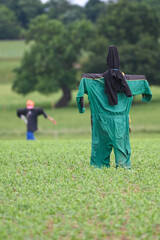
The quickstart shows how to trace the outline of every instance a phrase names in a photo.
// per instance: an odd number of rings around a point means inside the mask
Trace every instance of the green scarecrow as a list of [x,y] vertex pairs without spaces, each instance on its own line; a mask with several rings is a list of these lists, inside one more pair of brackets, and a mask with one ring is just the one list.
[[134,95],[142,94],[142,101],[146,102],[150,102],[152,97],[151,91],[148,83],[144,75],[133,75],[123,74],[119,69],[119,58],[118,51],[116,46],[109,46],[107,61],[108,70],[102,74],[83,74],[81,79],[77,96],[77,104],[80,114],[85,112],[83,95],[87,93],[90,105],[92,124],[92,147],[90,165],[97,167],[110,167],[110,155],[113,147],[114,150],[116,167],[123,167],[131,170],[131,164],[130,160],[131,152],[129,137],[129,113],[132,103]]

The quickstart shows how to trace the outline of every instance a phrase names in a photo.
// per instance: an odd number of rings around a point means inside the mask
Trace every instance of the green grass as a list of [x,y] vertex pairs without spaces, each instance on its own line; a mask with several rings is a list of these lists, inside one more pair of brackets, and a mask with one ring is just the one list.
[[8,41],[4,40],[3,42],[1,39],[0,44],[0,57],[1,61],[3,59],[21,59],[23,57],[24,53],[24,52],[28,50],[30,46],[30,44],[26,44],[24,40],[18,40],[12,41],[14,40]]
[[13,59],[10,59],[6,60],[0,60],[0,83],[2,84],[6,84],[11,82],[14,77],[14,74],[13,69],[14,69],[19,66],[20,62],[21,61],[17,59],[11,60]]
[[135,139],[131,141],[132,155],[132,171],[121,169],[115,170],[114,156],[112,155],[110,169],[93,169],[89,167],[90,149],[90,140],[75,140],[63,141],[65,140],[28,142],[24,141],[0,141],[0,167],[1,171],[0,178],[0,239],[10,239],[14,240],[29,239],[38,239],[36,240],[52,239],[57,240],[62,239],[67,240],[74,239],[120,239],[132,240],[136,239],[159,240],[160,228],[159,207],[160,191],[159,193],[160,184],[159,180],[160,162],[159,151],[160,139],[152,140],[153,139],[143,140]]
[[[37,139],[42,139],[73,138],[90,138],[91,133],[90,129],[90,112],[88,103],[86,107],[86,112],[83,114],[79,114],[77,109],[75,100],[77,91],[72,92],[73,98],[70,103],[68,108],[56,109],[52,108],[61,95],[61,92],[47,96],[45,96],[35,92],[30,94],[26,96],[19,95],[11,91],[11,84],[0,84],[0,109],[1,113],[0,124],[0,139],[24,139],[25,137],[26,127],[23,121],[16,116],[16,109],[18,108],[25,107],[26,99],[34,99],[36,106],[44,108],[47,114],[52,116],[56,119],[58,123],[56,126],[52,125],[50,121],[45,119],[41,116],[39,119],[39,131],[36,133]],[[130,114],[132,122],[131,124],[132,130],[131,137],[142,137],[140,138],[149,137],[152,133],[152,137],[156,137],[160,136],[160,119],[159,102],[157,101],[159,97],[158,93],[160,89],[153,87],[153,101],[149,104],[141,103],[143,104],[136,104],[132,106]],[[87,96],[85,101],[87,104]]]
[[14,78],[14,76],[13,69],[14,69],[20,65],[20,62],[23,56],[25,51],[27,51],[30,47],[31,44],[26,44],[24,40],[17,40],[15,41],[0,41],[0,83],[11,83]]
[[[84,116],[79,114],[77,109],[75,108],[66,108],[68,109],[63,109],[53,110],[45,109],[45,111],[48,115],[53,116],[56,120],[58,124],[57,125],[53,125],[49,120],[47,120],[42,116],[39,117],[39,128],[38,132],[35,133],[37,139],[44,139],[73,138],[83,138],[90,137],[90,119],[89,112],[88,110]],[[26,127],[25,123],[19,118],[16,115],[16,111],[14,110],[8,111],[5,110],[1,112],[1,118],[0,123],[1,121],[0,130],[0,139],[25,139]]]
[[[54,105],[61,95],[61,91],[55,94],[45,96],[35,92],[24,97],[11,91],[11,83],[14,76],[12,69],[18,66],[25,50],[29,48],[23,41],[0,41],[0,154],[0,239],[25,240],[33,239],[38,240],[50,239],[59,240],[96,239],[119,240],[147,240],[160,240],[160,222],[159,213],[160,201],[159,182],[160,160],[159,154],[160,136],[160,113],[159,109],[160,87],[152,87],[153,101],[149,104],[139,104],[140,96],[135,99],[136,104],[132,106],[130,114],[132,131],[130,135],[132,154],[132,171],[126,171],[122,169],[115,170],[114,156],[112,152],[111,169],[90,169],[89,163],[91,148],[91,142],[90,111],[87,103],[85,114],[79,114],[75,101],[77,91],[72,92],[73,98],[68,108],[54,109]],[[26,127],[23,121],[16,116],[16,108],[25,107],[25,103],[28,98],[34,100],[36,105],[43,107],[46,113],[54,117],[58,123],[55,127],[49,120],[39,117],[39,129],[36,133],[36,142],[25,142]]]
[[25,107],[26,102],[28,99],[32,99],[34,101],[37,106],[51,107],[49,108],[53,107],[56,102],[61,96],[61,91],[59,91],[59,93],[47,95],[43,95],[36,92],[28,94],[29,95],[24,96],[20,94],[18,94],[12,91],[11,86],[11,84],[6,84],[2,85],[1,83],[0,88],[0,109],[14,109],[14,110],[21,107]]

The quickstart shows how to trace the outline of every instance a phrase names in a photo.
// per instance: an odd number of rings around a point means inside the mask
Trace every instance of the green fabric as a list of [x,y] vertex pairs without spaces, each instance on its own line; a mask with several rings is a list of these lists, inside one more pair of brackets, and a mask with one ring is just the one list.
[[152,97],[152,94],[148,83],[147,80],[131,80],[127,81],[127,82],[133,95],[145,94],[144,98],[142,95],[142,101],[145,102],[150,102]]
[[[131,157],[131,151],[129,139],[129,113],[133,99],[133,97],[127,98],[124,93],[118,93],[118,104],[114,106],[109,105],[108,98],[105,92],[104,78],[96,79],[82,78],[79,86],[79,90],[77,96],[77,105],[80,113],[84,113],[85,108],[82,109],[80,103],[80,97],[83,97],[85,93],[88,95],[88,99],[90,103],[90,107],[93,125],[92,128],[92,146],[91,159],[90,164],[99,168],[104,166],[109,167],[110,165],[110,154],[113,147],[114,149],[116,167],[120,167],[119,166],[131,169],[130,155]],[[148,82],[145,80],[129,80],[127,82],[130,88],[133,95],[144,94],[142,100],[146,102],[150,102],[152,95],[149,86]]]

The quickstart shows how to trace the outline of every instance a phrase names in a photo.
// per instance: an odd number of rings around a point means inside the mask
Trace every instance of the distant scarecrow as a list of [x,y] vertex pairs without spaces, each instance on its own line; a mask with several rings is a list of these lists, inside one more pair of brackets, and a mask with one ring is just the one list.
[[48,119],[54,124],[56,124],[56,121],[51,117],[46,114],[42,108],[35,108],[34,106],[34,102],[32,100],[28,100],[26,103],[26,108],[18,109],[17,112],[17,116],[23,119],[23,120],[27,125],[27,132],[26,136],[27,140],[35,140],[34,132],[38,129],[37,126],[38,119],[37,119],[39,115],[43,115],[44,117]]
[[116,46],[110,46],[108,51],[107,64],[108,70],[102,74],[94,74],[90,73],[82,75],[77,96],[77,103],[80,114],[85,112],[83,96],[87,93],[90,104],[92,123],[92,148],[90,165],[101,168],[102,166],[110,167],[110,155],[113,147],[114,149],[116,167],[123,167],[131,170],[131,164],[130,160],[131,152],[129,137],[129,113],[134,95],[142,94],[142,101],[147,102],[151,102],[152,95],[147,81],[145,75],[131,75],[123,74],[119,69],[120,65],[118,51]]

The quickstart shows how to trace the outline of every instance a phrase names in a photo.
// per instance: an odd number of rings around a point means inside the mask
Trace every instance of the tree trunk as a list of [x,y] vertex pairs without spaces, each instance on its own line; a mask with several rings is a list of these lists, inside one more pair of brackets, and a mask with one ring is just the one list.
[[71,90],[66,88],[62,88],[63,94],[63,95],[60,100],[56,103],[55,107],[58,108],[62,107],[66,107],[71,99]]

